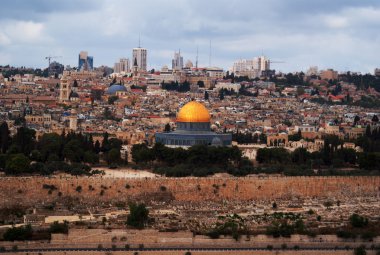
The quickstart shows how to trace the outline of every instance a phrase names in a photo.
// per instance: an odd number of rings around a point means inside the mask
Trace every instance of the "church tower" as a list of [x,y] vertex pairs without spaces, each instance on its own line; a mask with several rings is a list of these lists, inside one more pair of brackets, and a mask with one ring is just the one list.
[[60,81],[60,89],[59,100],[60,102],[64,102],[69,101],[70,96],[71,92],[71,85],[70,83],[69,72],[64,70],[63,75]]
[[71,111],[71,115],[69,117],[69,129],[73,131],[76,131],[78,127],[78,122],[77,113],[75,109],[72,109]]
[[138,86],[139,80],[139,75],[140,77],[138,63],[137,64],[137,60],[135,57],[134,62],[132,69],[133,73],[132,84],[136,86],[137,84]]

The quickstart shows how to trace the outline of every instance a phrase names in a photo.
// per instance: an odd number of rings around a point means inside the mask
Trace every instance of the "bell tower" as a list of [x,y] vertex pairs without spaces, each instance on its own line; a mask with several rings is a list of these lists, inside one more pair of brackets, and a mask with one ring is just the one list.
[[64,70],[63,75],[60,81],[60,89],[59,100],[60,102],[64,102],[69,101],[70,96],[71,92],[71,87],[69,74],[71,74],[67,71],[65,71]]

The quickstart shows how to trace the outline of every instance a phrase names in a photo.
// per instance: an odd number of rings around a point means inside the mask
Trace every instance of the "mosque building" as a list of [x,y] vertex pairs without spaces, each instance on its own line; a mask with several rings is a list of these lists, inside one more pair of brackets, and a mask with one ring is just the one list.
[[231,146],[232,138],[232,134],[219,134],[211,131],[210,124],[210,120],[211,118],[209,112],[204,105],[196,101],[190,101],[182,107],[177,115],[177,128],[175,131],[169,132],[156,133],[156,143],[160,143],[170,147],[189,147],[195,145],[229,146]]

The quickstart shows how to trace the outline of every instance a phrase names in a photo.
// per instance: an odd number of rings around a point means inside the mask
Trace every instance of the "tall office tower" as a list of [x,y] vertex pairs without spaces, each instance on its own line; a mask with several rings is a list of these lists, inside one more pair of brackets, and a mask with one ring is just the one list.
[[174,58],[172,60],[172,69],[175,70],[182,70],[183,68],[183,58],[180,53],[180,50],[179,52],[175,52],[174,54]]
[[93,58],[92,56],[88,56],[88,52],[84,51],[82,51],[79,53],[78,66],[78,70],[83,71],[92,71],[93,69]]
[[137,64],[137,65],[140,71],[147,71],[147,49],[139,47],[140,48],[134,48],[133,51],[133,62],[136,58]]
[[258,66],[259,71],[265,71],[270,70],[270,60],[268,59],[264,56],[261,56],[257,58]]
[[128,72],[130,70],[129,59],[127,58],[121,58],[118,62],[114,64],[114,73]]

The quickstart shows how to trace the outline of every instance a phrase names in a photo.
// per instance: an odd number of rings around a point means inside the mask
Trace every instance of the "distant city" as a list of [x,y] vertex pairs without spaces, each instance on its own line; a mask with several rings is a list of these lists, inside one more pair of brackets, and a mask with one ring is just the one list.
[[[188,255],[228,254],[239,255],[380,255],[380,62],[376,65],[380,10],[376,1],[238,1],[104,1],[12,1],[0,7],[0,159],[0,254],[69,255],[73,254]],[[14,66],[21,60],[26,63],[45,63],[43,67]],[[131,40],[139,34],[139,42],[131,46]],[[146,35],[141,45],[140,34]],[[194,48],[192,55],[185,49]],[[164,64],[150,65],[157,61]]]

